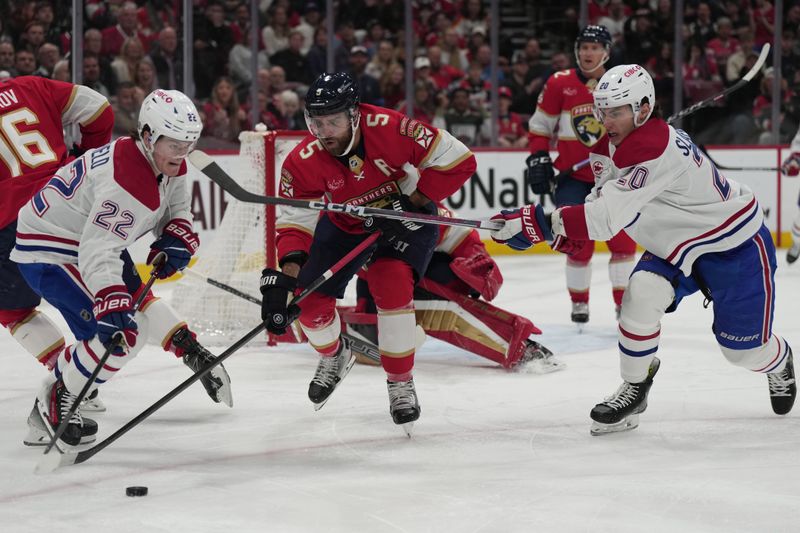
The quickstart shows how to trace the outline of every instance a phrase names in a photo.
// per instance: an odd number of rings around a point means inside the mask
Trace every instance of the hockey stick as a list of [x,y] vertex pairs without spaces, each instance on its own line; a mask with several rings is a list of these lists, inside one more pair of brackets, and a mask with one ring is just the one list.
[[698,145],[698,147],[709,160],[718,170],[737,171],[763,171],[776,172],[781,169],[777,167],[732,167],[723,165],[714,160],[707,151],[704,145]]
[[[211,285],[247,301],[255,304],[261,306],[262,300],[250,295],[222,282],[206,276],[189,268],[183,271],[184,274],[188,273],[202,280]],[[366,357],[378,363],[381,363],[379,350],[376,346],[372,344],[357,338],[347,333],[341,332],[341,337],[346,340],[352,349],[361,353]]]
[[[35,472],[41,474],[51,472],[60,467],[85,462],[117,440],[123,435],[135,427],[217,366],[262,332],[266,327],[266,322],[261,322],[216,358],[213,362],[188,378],[172,390],[104,440],[85,450],[78,452],[67,452],[44,455],[35,468]],[[376,232],[360,243],[352,250],[315,280],[288,304],[291,305],[299,303],[315,290],[363,252],[379,237],[380,233]]]
[[713,104],[745,86],[758,74],[763,67],[770,49],[770,43],[765,43],[762,48],[759,56],[751,69],[740,79],[735,83],[721,92],[706,99],[696,103],[689,107],[674,114],[667,119],[667,123],[670,124]]
[[[721,92],[714,95],[674,114],[666,119],[667,124],[671,124],[676,121],[694,113],[699,110],[709,106],[747,85],[760,71],[763,67],[770,49],[770,44],[766,43],[762,48],[758,58],[751,69],[741,78],[735,83]],[[571,167],[559,173],[554,179],[554,181],[571,174],[589,164],[590,159],[588,158],[575,164]],[[743,170],[778,170],[770,168],[748,168]],[[740,170],[736,168],[724,168],[717,165],[720,170]]]
[[[57,441],[69,425],[69,421],[75,413],[79,406],[115,348],[119,347],[123,342],[123,333],[119,331],[113,335],[111,343],[106,348],[103,354],[100,358],[94,370],[74,400],[68,413],[62,420],[45,449],[43,455],[49,454]],[[156,279],[155,273],[162,265],[166,259],[166,253],[160,252],[154,259],[150,277],[133,306],[134,312],[138,312],[140,306],[147,295]]]
[[269,205],[280,205],[322,211],[337,212],[362,217],[376,216],[391,219],[412,221],[426,224],[471,227],[469,228],[495,230],[502,229],[504,223],[500,221],[453,218],[429,214],[398,211],[347,204],[328,203],[323,201],[311,201],[258,195],[243,188],[209,156],[200,150],[194,150],[188,157],[192,164],[211,180],[236,199],[248,203],[257,203]]

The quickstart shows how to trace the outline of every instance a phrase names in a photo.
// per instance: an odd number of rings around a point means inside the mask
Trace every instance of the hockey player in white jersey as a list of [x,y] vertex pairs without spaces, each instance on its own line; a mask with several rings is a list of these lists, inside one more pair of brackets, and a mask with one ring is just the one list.
[[[185,159],[199,137],[203,127],[194,104],[179,91],[157,90],[147,96],[139,113],[138,138],[126,137],[90,151],[63,168],[19,211],[16,244],[11,256],[32,289],[60,310],[78,342],[61,351],[51,375],[37,395],[35,411],[51,436],[73,404],[76,395],[86,383],[106,348],[112,348],[111,356],[88,391],[109,380],[134,357],[145,340],[136,341],[140,331],[180,357],[195,372],[215,357],[197,343],[190,331],[165,302],[148,295],[136,316],[132,304],[142,286],[126,248],[150,230],[155,236],[148,262],[159,252],[166,252],[167,260],[156,274],[163,279],[186,267],[200,242],[192,229]],[[229,377],[220,365],[202,382],[213,399],[231,405]],[[57,444],[61,450],[81,443],[84,432],[83,421],[78,409]],[[114,346],[112,340],[121,331],[125,342]]]
[[597,181],[585,205],[560,208],[548,215],[538,204],[493,216],[506,222],[503,229],[491,232],[494,239],[519,250],[547,240],[554,249],[569,253],[572,239],[605,240],[623,229],[646,250],[633,272],[623,300],[618,330],[622,384],[614,394],[592,409],[592,435],[637,428],[638,414],[646,410],[648,393],[661,362],[655,356],[660,338],[660,321],[664,313],[674,311],[685,296],[701,290],[713,304],[713,330],[723,355],[732,363],[752,371],[766,374],[773,412],[783,415],[789,413],[795,400],[796,390],[791,348],[784,338],[772,333],[775,291],[774,276],[776,265],[774,245],[755,196],[746,186],[727,180],[683,131],[672,128],[654,112],[655,95],[651,77],[640,65],[623,65],[610,69],[601,79],[594,93],[595,111],[608,132],[607,140],[592,149],[591,164]]
[[[800,130],[799,128],[790,146],[791,153],[783,162],[781,169],[784,174],[790,177],[797,177],[800,172]],[[791,231],[792,237],[792,245],[786,256],[786,260],[790,264],[794,263],[800,256],[800,209],[793,220]],[[800,198],[797,203],[800,205]]]

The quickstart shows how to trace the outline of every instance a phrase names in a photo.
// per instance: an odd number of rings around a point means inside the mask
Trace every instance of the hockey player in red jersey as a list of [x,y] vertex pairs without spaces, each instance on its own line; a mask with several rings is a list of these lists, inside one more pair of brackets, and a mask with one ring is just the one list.
[[[382,365],[386,372],[391,416],[396,424],[406,425],[418,419],[420,410],[413,379],[415,318],[413,302],[414,285],[424,274],[436,244],[438,232],[436,226],[378,218],[369,221],[382,232],[378,242],[303,301],[299,309],[287,309],[287,297],[297,288],[305,287],[367,237],[365,220],[344,214],[282,208],[277,220],[277,243],[280,271],[266,269],[260,283],[264,296],[262,314],[270,331],[281,334],[299,312],[299,324],[321,358],[315,375],[309,386],[309,399],[320,408],[352,365],[353,357],[348,347],[340,340],[341,320],[335,308],[335,299],[342,296],[348,282],[368,259],[367,283],[378,308],[378,340]],[[388,109],[359,103],[356,84],[347,74],[322,74],[310,87],[306,101],[307,123],[312,134],[294,148],[282,165],[280,195],[287,198],[317,199],[323,196],[333,202],[435,214],[435,203],[455,192],[476,170],[475,158],[467,147],[447,133]],[[414,188],[403,165],[417,167],[420,177]]]
[[[50,438],[72,407],[77,393],[85,386],[106,348],[112,353],[89,388],[90,392],[111,378],[135,356],[148,337],[178,355],[195,372],[209,364],[215,357],[198,343],[188,329],[165,302],[148,295],[137,311],[132,303],[143,286],[126,248],[151,230],[156,237],[152,243],[148,263],[161,251],[168,258],[155,274],[163,279],[186,267],[200,243],[192,227],[185,158],[200,136],[202,124],[194,104],[179,91],[156,90],[145,98],[138,117],[138,138],[126,137],[87,152],[59,170],[19,211],[16,243],[11,255],[28,285],[61,312],[77,341],[60,351],[52,372],[38,393],[29,422],[30,427],[37,419]],[[96,423],[83,419],[78,408],[56,445],[63,451],[66,447],[88,442],[92,428],[96,434]],[[231,405],[230,380],[220,364],[200,380],[213,400]],[[124,342],[116,344],[120,332]]]
[[[439,226],[439,239],[432,258],[424,277],[414,290],[414,305],[418,324],[426,334],[490,360],[509,370],[538,373],[544,373],[563,369],[564,365],[554,358],[552,352],[529,336],[542,333],[529,319],[499,308],[489,303],[498,293],[503,283],[499,267],[488,253],[476,230],[457,226]],[[357,304],[355,308],[344,308],[341,314],[349,332],[373,343],[377,343],[376,309],[362,271],[357,282]],[[450,210],[440,205],[439,216],[454,216]],[[370,364],[370,360],[360,356],[359,361]]]
[[[604,65],[609,58],[611,35],[604,26],[589,25],[580,32],[575,43],[575,52],[578,68],[556,72],[547,81],[539,97],[537,108],[529,123],[529,145],[531,153],[527,160],[527,180],[534,194],[554,193],[555,205],[561,206],[582,204],[595,183],[591,169],[587,167],[569,173],[571,167],[589,157],[589,149],[605,135],[604,127],[593,115],[592,91],[605,71]],[[589,320],[589,293],[591,278],[591,260],[594,250],[594,241],[584,241],[567,257],[566,268],[567,286],[572,303],[571,321],[581,324]],[[634,265],[635,244],[623,231],[607,242],[611,255],[608,266],[615,305],[618,313],[627,282]],[[557,136],[558,156],[554,162],[549,158],[550,141]],[[554,183],[555,173],[554,168],[561,172],[568,172]]]
[[[113,112],[104,96],[86,87],[35,76],[23,76],[0,82],[0,188],[3,192],[0,196],[0,322],[21,346],[51,370],[65,343],[62,332],[47,316],[36,309],[42,299],[27,284],[19,272],[18,266],[8,258],[14,246],[18,211],[51,177],[57,169],[74,159],[65,143],[63,130],[76,124],[80,127],[81,141],[75,148],[79,153],[104,145],[110,140],[113,123]],[[96,410],[104,409],[98,398],[86,404]]]

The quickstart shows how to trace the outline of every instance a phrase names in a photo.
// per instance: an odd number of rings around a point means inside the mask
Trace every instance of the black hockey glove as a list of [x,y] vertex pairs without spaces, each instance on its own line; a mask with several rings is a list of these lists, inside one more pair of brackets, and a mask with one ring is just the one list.
[[[423,228],[423,224],[409,220],[393,219],[378,217],[367,217],[364,222],[363,227],[367,232],[381,231],[382,235],[378,242],[386,244],[402,238],[412,232],[418,231]],[[436,214],[436,207],[434,203],[430,202],[423,206],[419,207],[413,204],[407,195],[403,194],[392,202],[391,208],[396,211],[413,212],[431,214]]]
[[535,194],[546,194],[551,192],[555,174],[552,161],[547,151],[541,150],[529,156],[526,160],[527,167],[526,174],[526,178],[531,191]]
[[77,143],[73,143],[72,147],[69,151],[69,155],[75,158],[77,158],[81,156],[85,153],[86,150],[82,149]]
[[260,282],[260,289],[263,296],[261,318],[266,323],[266,327],[269,332],[279,335],[284,334],[289,326],[300,314],[300,308],[296,305],[288,305],[289,301],[297,287],[297,279],[274,269],[264,269]]

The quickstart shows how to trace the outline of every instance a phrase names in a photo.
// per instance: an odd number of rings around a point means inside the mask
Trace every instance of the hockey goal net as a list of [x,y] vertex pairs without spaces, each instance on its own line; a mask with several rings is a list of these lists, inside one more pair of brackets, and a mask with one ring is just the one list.
[[[209,284],[205,278],[220,282],[246,294],[260,299],[259,280],[262,269],[276,264],[275,240],[275,207],[241,202],[230,197],[221,222],[210,242],[203,242],[190,270],[198,275],[185,273],[173,291],[172,304],[179,315],[185,317],[202,342],[209,344],[227,344],[241,337],[256,325],[260,317],[260,309],[253,303]],[[291,150],[307,133],[303,131],[247,131],[240,134],[240,152],[234,168],[226,168],[246,190],[275,197],[282,162]]]

